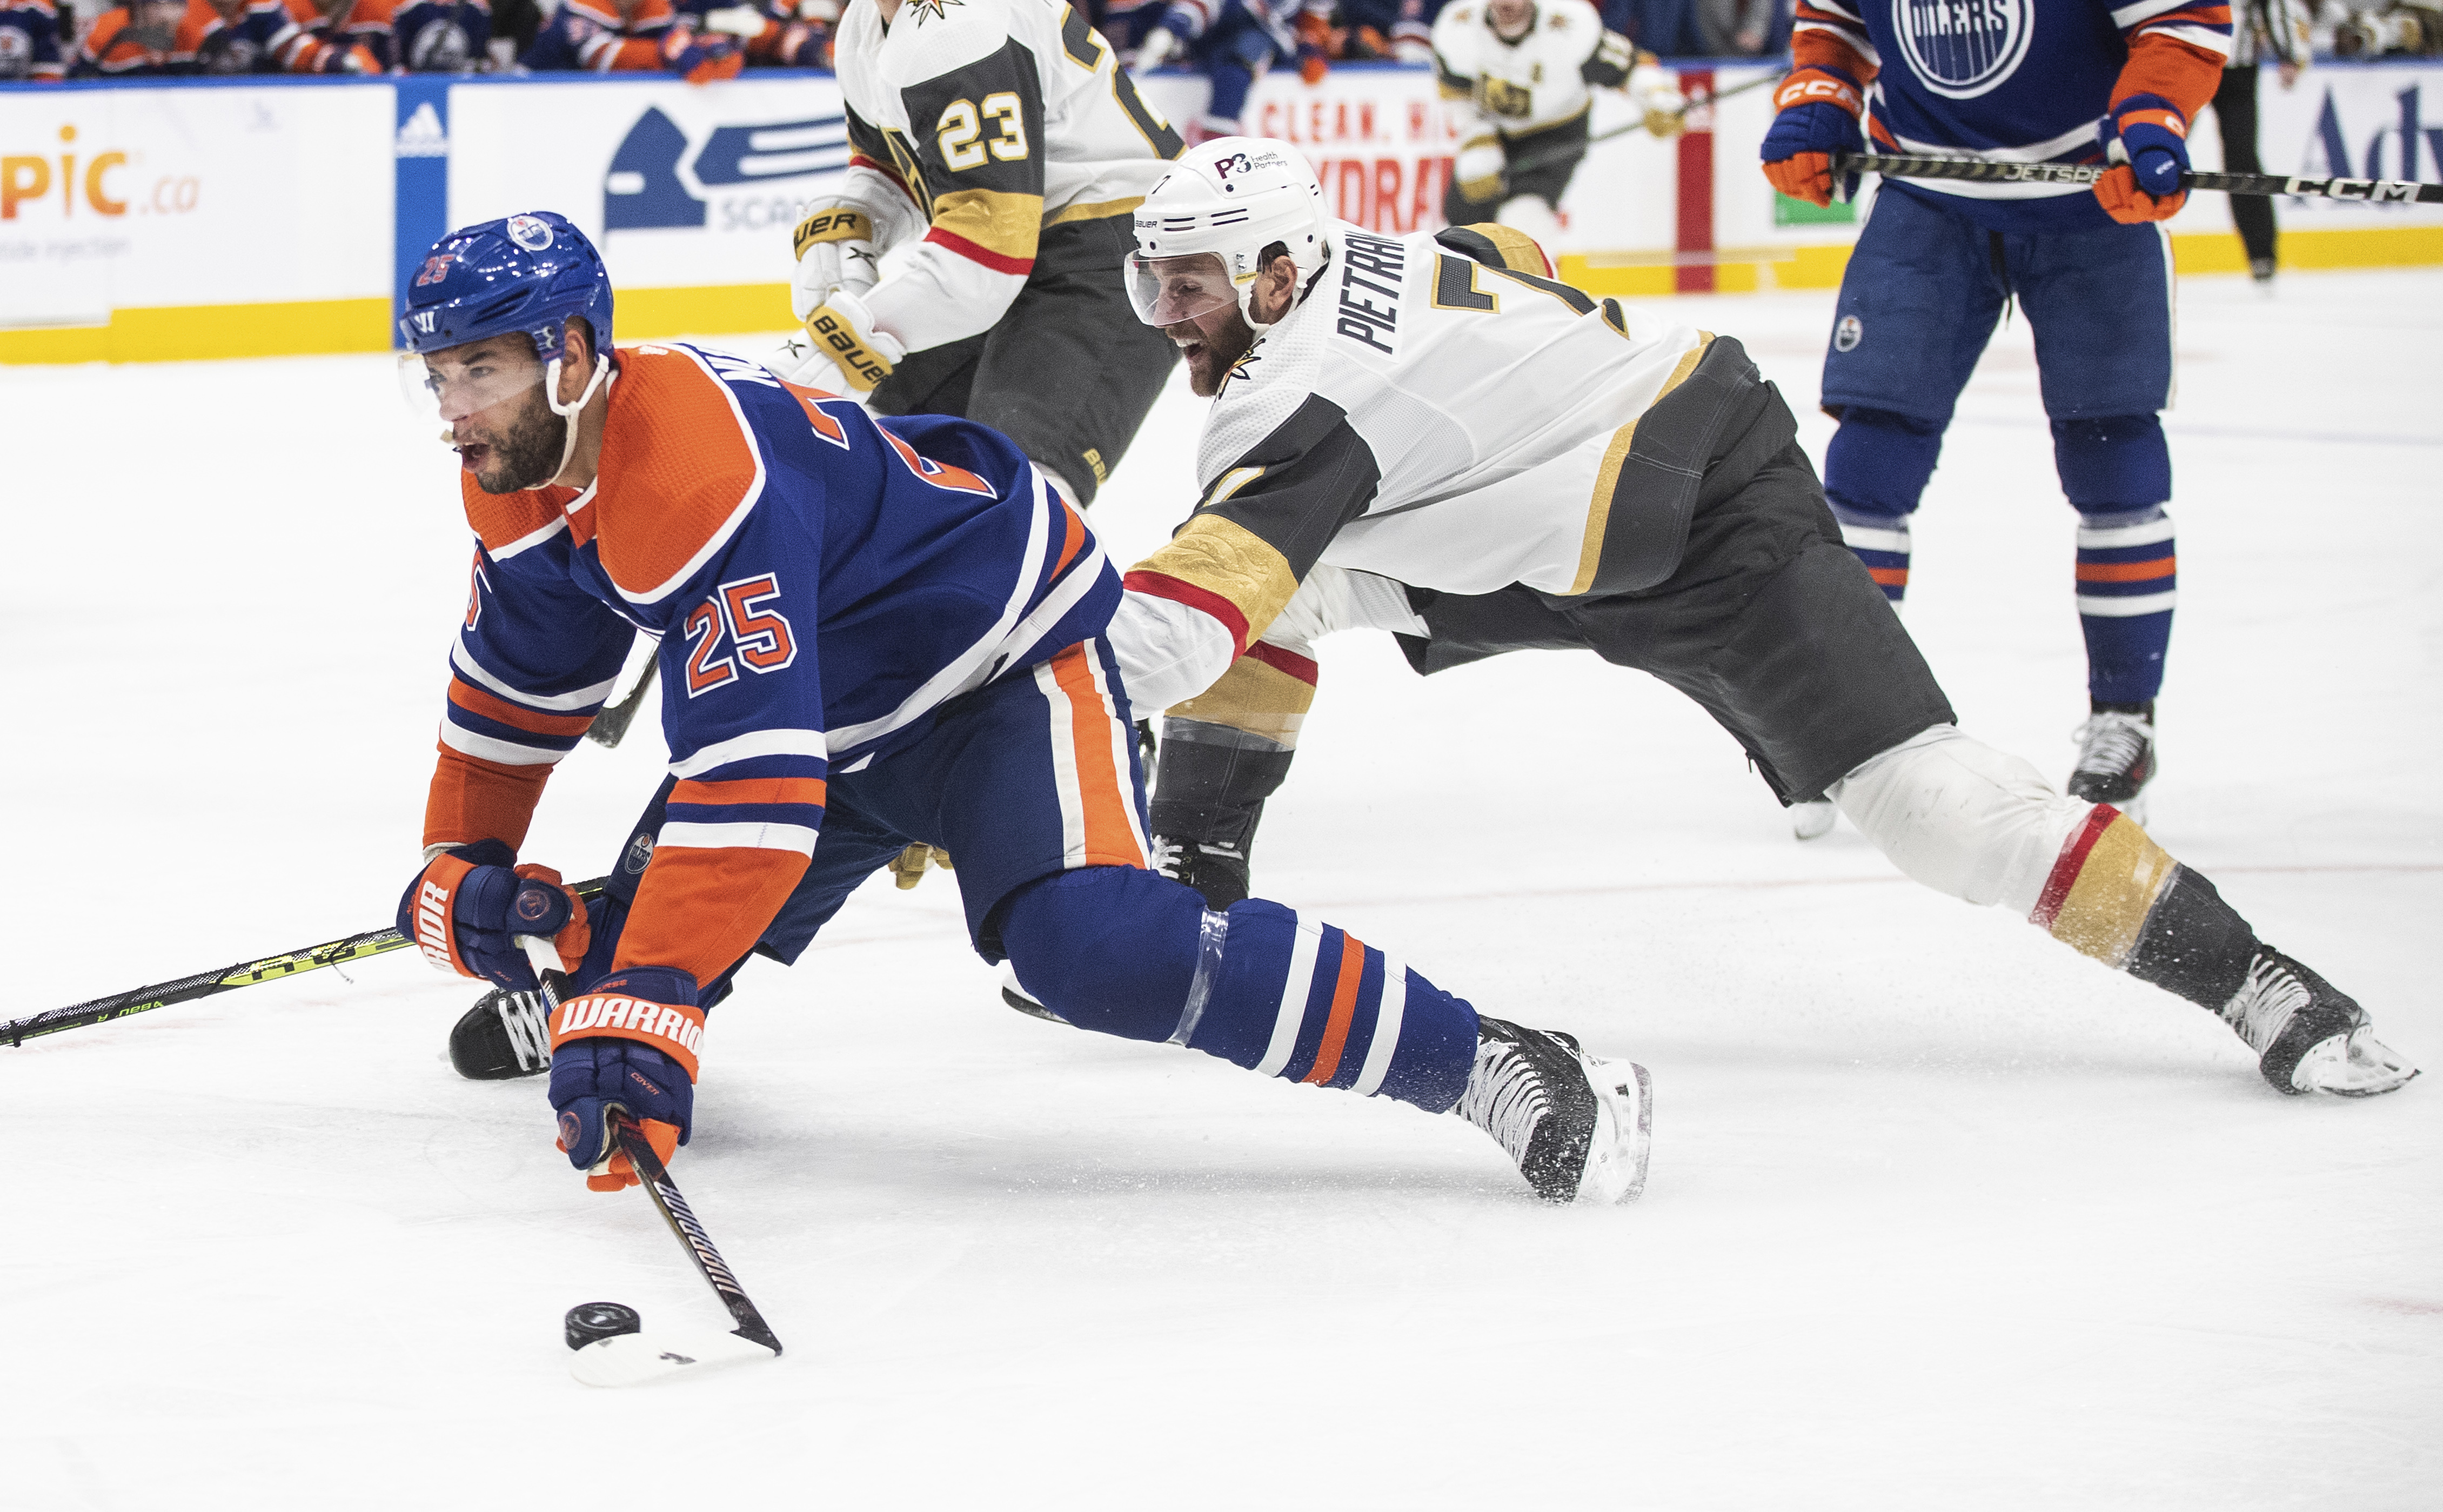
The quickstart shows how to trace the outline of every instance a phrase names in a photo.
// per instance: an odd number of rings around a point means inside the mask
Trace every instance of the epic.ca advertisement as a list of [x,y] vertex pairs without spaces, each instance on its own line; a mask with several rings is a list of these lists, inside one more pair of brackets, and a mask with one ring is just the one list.
[[391,89],[368,83],[354,86],[101,90],[56,87],[0,91],[0,329],[104,324],[114,308],[318,301],[387,296],[392,260]]

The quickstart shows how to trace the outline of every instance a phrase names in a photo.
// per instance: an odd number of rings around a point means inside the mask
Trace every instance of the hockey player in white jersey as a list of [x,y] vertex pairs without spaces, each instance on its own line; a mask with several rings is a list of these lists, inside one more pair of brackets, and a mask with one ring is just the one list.
[[[1166,120],[1143,101],[1104,39],[1064,0],[852,0],[839,24],[835,54],[854,153],[841,188],[797,225],[793,310],[806,329],[769,364],[785,379],[867,399],[881,414],[937,413],[979,420],[1010,436],[1075,504],[1089,504],[1149,411],[1175,358],[1169,343],[1133,320],[1120,287],[1119,267],[1130,249],[1130,213],[1183,144]],[[880,258],[904,247],[904,261],[884,277]]]
[[1623,88],[1643,109],[1646,130],[1659,138],[1681,133],[1684,101],[1670,74],[1619,33],[1607,30],[1596,9],[1585,0],[1460,0],[1442,9],[1432,26],[1431,40],[1441,90],[1460,142],[1442,212],[1453,226],[1497,220],[1543,237],[1557,230],[1559,203],[1589,145],[1589,117],[1593,87]]
[[1641,319],[1556,281],[1532,240],[1499,226],[1388,239],[1326,217],[1312,169],[1286,144],[1233,138],[1193,148],[1146,197],[1129,274],[1136,308],[1182,347],[1197,393],[1216,396],[1196,459],[1203,497],[1171,543],[1134,569],[1112,639],[1137,707],[1170,707],[1150,817],[1164,865],[1222,908],[1246,887],[1246,846],[1313,693],[1313,638],[1341,628],[1388,629],[1422,673],[1519,648],[1582,648],[1653,674],[1693,697],[1736,739],[1782,802],[1826,794],[1909,876],[1971,903],[2006,905],[2080,951],[2208,1007],[2234,1028],[2277,1090],[2368,1095],[2395,1090],[2416,1073],[2374,1037],[2362,1008],[2313,971],[2262,942],[2205,877],[2171,858],[2126,815],[2054,792],[2030,765],[1960,733],[1945,696],[1864,565],[1845,546],[1787,407],[1733,338]]

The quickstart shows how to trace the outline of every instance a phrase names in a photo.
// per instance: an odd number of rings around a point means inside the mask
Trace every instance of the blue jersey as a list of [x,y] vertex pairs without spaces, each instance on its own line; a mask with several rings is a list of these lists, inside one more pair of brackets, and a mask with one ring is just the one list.
[[58,81],[65,76],[65,62],[62,50],[57,11],[49,0],[0,0],[0,82]]
[[397,65],[413,72],[451,72],[470,70],[486,61],[492,21],[487,0],[413,0],[395,9],[393,20]]
[[[1880,148],[1914,154],[2020,162],[2094,162],[2103,159],[2103,120],[2114,106],[2139,98],[2158,101],[2177,115],[2179,134],[2216,91],[2231,40],[2230,9],[2224,0],[2140,0],[2116,7],[2105,0],[1797,0],[1792,63],[1842,72],[1867,88],[1869,135]],[[1910,180],[1903,187],[2000,230],[2085,230],[2113,225],[2087,186]]]
[[674,343],[622,349],[595,485],[487,496],[465,475],[465,507],[478,538],[468,610],[457,638],[425,843],[520,842],[549,766],[573,747],[606,697],[637,630],[659,637],[663,725],[676,786],[616,962],[678,967],[707,982],[744,954],[803,873],[822,821],[827,780],[922,738],[941,706],[1100,633],[1120,601],[1120,581],[1089,530],[1003,436],[945,416],[875,420],[852,402],[781,382],[756,364]]

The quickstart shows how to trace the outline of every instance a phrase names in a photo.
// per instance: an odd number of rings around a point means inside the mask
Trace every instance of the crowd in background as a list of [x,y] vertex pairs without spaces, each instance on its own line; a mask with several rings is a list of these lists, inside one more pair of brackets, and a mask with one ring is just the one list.
[[[0,0],[0,82],[187,74],[571,71],[670,73],[697,82],[731,77],[749,66],[827,67],[842,0],[128,0],[101,9],[80,9],[74,0]],[[1430,62],[1429,28],[1448,0],[1086,0],[1090,18],[1129,62],[1173,64],[1203,71],[1295,67],[1313,81],[1336,62]],[[1606,25],[1645,51],[1667,57],[1769,56],[1787,51],[1792,0],[1598,0]],[[2443,2],[2315,0],[2308,42],[2317,54],[2345,57],[2443,53]]]

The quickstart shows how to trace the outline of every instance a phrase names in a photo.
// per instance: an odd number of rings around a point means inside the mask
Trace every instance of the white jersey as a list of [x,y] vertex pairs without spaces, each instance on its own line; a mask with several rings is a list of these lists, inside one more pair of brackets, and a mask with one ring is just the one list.
[[1484,594],[1518,583],[1560,599],[1650,588],[1676,569],[1710,452],[1734,407],[1759,402],[1761,383],[1737,342],[1669,322],[1631,323],[1620,305],[1552,281],[1540,248],[1507,227],[1462,228],[1391,240],[1341,222],[1333,227],[1332,256],[1303,302],[1261,336],[1216,396],[1198,447],[1199,508],[1173,540],[1128,576],[1140,611],[1185,626],[1164,639],[1194,650],[1198,671],[1179,685],[1202,689],[1263,634],[1318,562],[1450,594]]
[[1065,0],[906,0],[887,28],[873,0],[853,0],[839,22],[835,64],[847,108],[854,157],[836,206],[864,212],[873,223],[880,249],[921,234],[922,245],[865,299],[877,325],[915,351],[982,333],[996,323],[1026,282],[1043,229],[1062,222],[1117,216],[1131,212],[1184,144],[1163,118],[1143,101],[1109,46]]
[[1607,31],[1595,8],[1585,0],[1537,0],[1532,25],[1516,41],[1504,40],[1493,28],[1486,0],[1459,0],[1443,9],[1433,25],[1431,37],[1442,91],[1453,113],[1462,142],[1487,133],[1516,138],[1572,120],[1589,110],[1591,87],[1619,87],[1629,78],[1634,53],[1626,38]]

